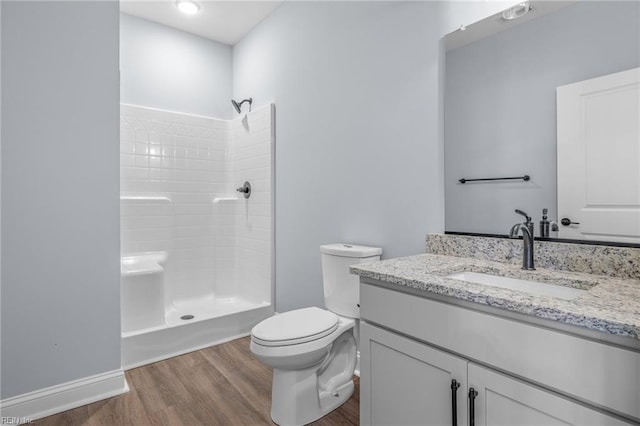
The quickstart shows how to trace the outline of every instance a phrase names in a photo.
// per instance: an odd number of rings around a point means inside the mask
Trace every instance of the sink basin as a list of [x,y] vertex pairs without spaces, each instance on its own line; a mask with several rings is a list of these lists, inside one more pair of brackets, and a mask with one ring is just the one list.
[[467,282],[508,289],[533,294],[553,297],[568,300],[572,300],[586,293],[588,291],[574,288],[519,279],[493,275],[481,273],[464,271],[451,274],[445,278],[449,278]]

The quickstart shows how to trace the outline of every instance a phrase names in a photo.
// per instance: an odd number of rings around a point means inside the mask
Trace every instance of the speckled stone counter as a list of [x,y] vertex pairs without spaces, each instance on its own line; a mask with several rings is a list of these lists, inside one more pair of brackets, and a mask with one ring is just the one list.
[[[549,241],[543,241],[535,240],[534,245],[536,267],[608,276],[612,277],[640,279],[640,248],[604,246],[600,245],[577,244]],[[488,260],[518,265],[522,264],[523,243],[521,239],[497,238],[464,235],[446,234],[427,234],[426,239],[426,253]]]
[[[424,291],[427,297],[430,293],[510,311],[619,336],[640,339],[640,280],[539,268],[534,271],[523,271],[519,265],[491,261],[483,259],[429,254],[413,256],[351,266],[351,271],[361,277],[383,282],[395,286]],[[589,290],[572,301],[548,296],[538,295],[447,278],[450,273],[468,271],[561,285]]]

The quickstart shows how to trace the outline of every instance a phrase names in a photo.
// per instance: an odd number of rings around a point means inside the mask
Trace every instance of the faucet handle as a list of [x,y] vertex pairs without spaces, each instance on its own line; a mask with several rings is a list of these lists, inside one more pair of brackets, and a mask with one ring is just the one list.
[[531,221],[531,217],[525,212],[521,210],[517,209],[515,209],[515,212],[520,215],[524,216],[526,219],[526,221],[524,222],[529,223]]

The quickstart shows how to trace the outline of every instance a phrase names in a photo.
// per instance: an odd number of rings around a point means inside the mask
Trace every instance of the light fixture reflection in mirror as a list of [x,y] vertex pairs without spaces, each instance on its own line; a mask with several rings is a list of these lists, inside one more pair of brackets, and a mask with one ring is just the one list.
[[514,20],[522,17],[528,13],[532,10],[529,2],[527,1],[522,3],[521,3],[510,8],[502,12],[502,19],[509,21]]

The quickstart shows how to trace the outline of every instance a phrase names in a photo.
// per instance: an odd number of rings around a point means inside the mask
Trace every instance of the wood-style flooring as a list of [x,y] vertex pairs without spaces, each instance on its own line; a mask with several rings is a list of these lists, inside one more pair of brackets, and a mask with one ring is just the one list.
[[[272,425],[270,414],[271,369],[254,358],[249,349],[248,337],[127,371],[126,378],[130,388],[128,393],[51,416],[35,421],[39,425],[63,426],[84,425],[165,425],[169,426],[224,425]],[[359,381],[355,378],[356,388],[353,396],[343,405],[318,421],[313,425],[359,425]]]

